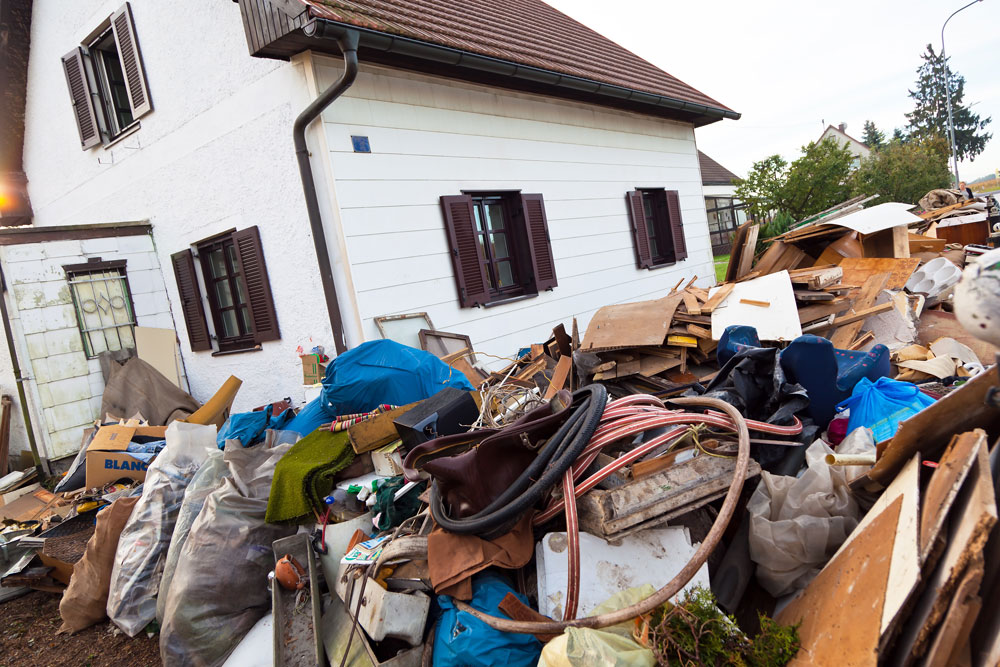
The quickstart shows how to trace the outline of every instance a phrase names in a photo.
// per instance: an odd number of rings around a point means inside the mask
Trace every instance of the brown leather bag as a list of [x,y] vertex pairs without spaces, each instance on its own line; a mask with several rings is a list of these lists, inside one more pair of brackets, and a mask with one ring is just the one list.
[[409,480],[433,478],[437,481],[441,495],[452,517],[465,518],[480,512],[509,488],[534,460],[540,447],[559,429],[569,415],[570,392],[563,390],[548,404],[535,409],[503,429],[487,429],[438,438],[422,444],[410,451],[404,462],[404,476]]

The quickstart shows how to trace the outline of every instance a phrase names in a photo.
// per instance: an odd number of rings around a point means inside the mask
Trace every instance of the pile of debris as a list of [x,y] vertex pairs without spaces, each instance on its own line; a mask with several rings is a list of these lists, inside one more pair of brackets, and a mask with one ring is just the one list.
[[1000,420],[997,331],[975,325],[1000,296],[976,292],[977,278],[996,271],[996,260],[934,236],[941,210],[919,216],[894,203],[861,209],[861,199],[815,216],[758,248],[758,226],[740,227],[726,281],[710,287],[682,281],[659,299],[601,307],[581,334],[576,320],[503,360],[476,351],[466,335],[420,331],[421,350],[387,339],[367,342],[329,361],[319,347],[302,354],[303,378],[317,396],[298,410],[285,398],[246,413],[231,412],[241,381],[232,377],[202,406],[140,359],[112,363],[100,422],[86,433],[80,455],[53,492],[37,487],[30,472],[2,477],[1,578],[6,596],[31,588],[62,593],[63,632],[76,632],[108,617],[130,637],[159,628],[161,657],[170,665],[433,665],[700,664],[996,664],[1000,657],[1000,611],[982,602],[1000,594],[1000,529],[997,525]]

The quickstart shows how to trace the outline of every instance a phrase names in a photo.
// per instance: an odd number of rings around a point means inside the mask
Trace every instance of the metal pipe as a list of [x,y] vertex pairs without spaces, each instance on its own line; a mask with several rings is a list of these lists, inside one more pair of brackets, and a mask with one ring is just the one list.
[[945,55],[945,50],[944,31],[948,23],[955,15],[982,0],[973,0],[973,1],[953,12],[946,20],[942,26],[941,33],[941,57],[944,68],[944,81],[946,92],[947,104],[949,136],[953,165],[953,170],[955,181],[955,186],[957,189],[959,182],[958,160],[954,129],[949,77],[949,72]]
[[297,116],[293,128],[294,143],[320,275],[321,282],[338,355],[347,351],[347,346],[333,272],[321,215],[318,196],[305,135],[306,129],[320,114],[352,85],[358,73],[358,33],[326,22],[313,21],[302,28],[308,36],[336,40],[344,57],[345,69],[340,78],[324,91]]
[[5,331],[6,342],[11,360],[13,374],[15,378],[20,405],[29,445],[35,466],[38,470],[40,477],[43,472],[42,464],[35,439],[23,384],[25,378],[22,377],[15,344],[12,333],[12,329],[5,298],[3,294],[7,289],[2,267],[0,266],[0,304],[0,313]]

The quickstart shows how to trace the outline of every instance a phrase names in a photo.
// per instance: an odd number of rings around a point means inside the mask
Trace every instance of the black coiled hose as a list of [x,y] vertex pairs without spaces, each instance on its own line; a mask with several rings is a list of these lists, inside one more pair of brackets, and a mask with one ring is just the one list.
[[447,514],[437,482],[432,480],[430,491],[430,508],[435,522],[447,531],[459,534],[475,534],[490,540],[505,533],[561,479],[566,470],[570,468],[591,439],[598,426],[607,402],[607,391],[603,385],[592,384],[575,392],[568,410],[571,414],[553,436],[544,444],[531,464],[508,489],[481,511],[469,517],[454,519]]

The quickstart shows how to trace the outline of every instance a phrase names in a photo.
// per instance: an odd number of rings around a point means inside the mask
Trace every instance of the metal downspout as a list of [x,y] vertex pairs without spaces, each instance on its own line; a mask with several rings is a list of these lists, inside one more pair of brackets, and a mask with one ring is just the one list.
[[303,30],[308,36],[322,38],[335,39],[344,57],[345,69],[341,77],[322,93],[299,114],[294,123],[293,130],[294,143],[320,275],[336,349],[338,355],[347,351],[346,340],[333,271],[320,211],[318,196],[305,135],[307,126],[352,85],[358,73],[358,60],[357,53],[359,38],[358,32],[314,21],[304,26]]
[[6,290],[2,267],[0,267],[0,303],[0,313],[5,331],[6,341],[10,356],[22,414],[28,440],[34,463],[40,475],[44,472],[34,436],[32,424],[27,404],[20,367],[5,298],[3,294]]

